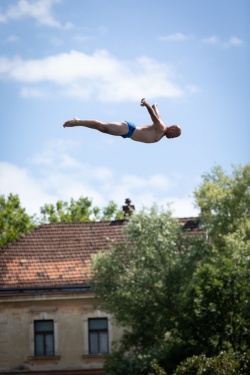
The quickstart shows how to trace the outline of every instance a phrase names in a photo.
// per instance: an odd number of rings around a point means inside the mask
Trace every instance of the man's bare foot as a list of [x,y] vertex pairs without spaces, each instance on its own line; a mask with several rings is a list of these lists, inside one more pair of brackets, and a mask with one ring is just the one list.
[[74,119],[65,122],[63,126],[64,127],[73,127],[78,125],[78,123],[79,119],[77,118],[72,118]]

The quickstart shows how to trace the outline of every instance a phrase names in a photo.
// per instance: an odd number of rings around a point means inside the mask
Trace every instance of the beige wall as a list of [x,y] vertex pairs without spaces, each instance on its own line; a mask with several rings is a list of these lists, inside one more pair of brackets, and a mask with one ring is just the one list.
[[[0,371],[9,370],[16,370],[24,368],[28,370],[47,370],[86,369],[103,368],[103,358],[100,356],[90,356],[88,349],[88,318],[95,317],[108,317],[109,345],[110,351],[112,342],[119,340],[122,331],[115,326],[114,321],[111,316],[99,309],[95,304],[94,294],[87,292],[86,293],[66,294],[56,294],[5,296],[0,296]],[[38,358],[34,357],[34,320],[42,320],[45,319],[54,319],[55,355],[53,358]]]

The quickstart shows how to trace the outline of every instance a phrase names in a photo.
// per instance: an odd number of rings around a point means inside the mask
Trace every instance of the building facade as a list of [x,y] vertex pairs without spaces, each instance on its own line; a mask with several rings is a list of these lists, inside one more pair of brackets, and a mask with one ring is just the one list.
[[74,288],[43,290],[33,289],[20,292],[8,291],[5,295],[1,294],[0,301],[0,372],[9,371],[16,373],[29,373],[33,371],[57,373],[77,373],[89,375],[96,374],[103,374],[104,355],[110,353],[112,345],[112,341],[119,340],[119,331],[116,327],[111,316],[98,308],[93,293],[83,288]]

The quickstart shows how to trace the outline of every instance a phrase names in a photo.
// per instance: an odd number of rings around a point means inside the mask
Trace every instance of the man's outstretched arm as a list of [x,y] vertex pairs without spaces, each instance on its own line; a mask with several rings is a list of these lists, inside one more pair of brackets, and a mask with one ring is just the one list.
[[147,109],[152,120],[154,124],[162,123],[158,109],[155,104],[151,107],[149,103],[143,98],[141,101],[141,106],[145,106]]

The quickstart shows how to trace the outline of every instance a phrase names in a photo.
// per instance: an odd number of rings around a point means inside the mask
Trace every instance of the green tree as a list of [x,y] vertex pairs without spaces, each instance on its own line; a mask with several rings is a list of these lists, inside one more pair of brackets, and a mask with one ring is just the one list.
[[117,206],[112,200],[109,205],[102,210],[96,206],[92,207],[92,200],[86,197],[80,197],[77,201],[71,198],[70,202],[63,201],[61,200],[57,201],[55,205],[51,204],[45,204],[40,210],[42,216],[40,220],[42,222],[47,222],[51,223],[58,222],[74,222],[93,221],[102,220],[123,219],[123,212],[117,208]]
[[22,208],[18,195],[10,194],[6,199],[4,195],[0,195],[0,248],[11,242],[15,240],[20,236],[24,235],[32,229],[33,229],[35,225],[34,218],[30,216],[26,213],[24,208]]
[[188,236],[182,230],[178,221],[173,219],[170,212],[160,212],[155,206],[147,213],[145,209],[131,217],[125,231],[126,240],[124,244],[112,246],[109,252],[96,254],[93,264],[93,277],[91,281],[104,309],[113,314],[119,324],[126,327],[121,346],[118,352],[114,352],[114,362],[118,353],[123,360],[117,362],[123,370],[119,373],[126,374],[125,368],[130,366],[126,352],[130,350],[142,352],[146,355],[154,350],[154,358],[170,373],[182,359],[203,353],[212,356],[219,355],[221,350],[241,353],[250,346],[250,286],[249,277],[250,273],[249,214],[250,190],[249,165],[233,169],[232,176],[227,175],[218,167],[214,168],[211,174],[203,175],[203,183],[195,192],[196,201],[201,210],[201,219],[208,237],[208,241],[201,237]]
[[244,167],[233,168],[232,176],[227,175],[220,167],[215,167],[210,174],[203,175],[203,183],[195,192],[196,200],[201,210],[201,218],[206,228],[209,238],[211,249],[209,256],[203,259],[199,267],[194,274],[187,300],[186,312],[182,318],[182,326],[190,328],[183,331],[185,340],[189,340],[201,352],[205,351],[209,355],[216,355],[222,350],[242,351],[250,347],[250,214],[250,163]]
[[233,167],[231,175],[225,173],[221,167],[217,166],[212,169],[211,173],[204,174],[202,184],[195,190],[194,194],[197,206],[201,209],[200,218],[205,225],[209,236],[214,246],[218,248],[224,247],[224,245],[234,239],[245,242],[249,241],[250,237],[250,163],[245,166]]
[[[121,245],[114,245],[109,252],[98,253],[94,259],[92,285],[99,298],[104,309],[112,313],[120,325],[130,328],[124,332],[122,343],[123,354],[131,348],[142,351],[152,359],[157,359],[167,355],[164,351],[167,346],[171,347],[177,336],[177,324],[182,314],[184,293],[197,266],[208,250],[204,238],[190,237],[182,230],[179,221],[171,216],[171,212],[159,211],[155,205],[149,212],[144,209],[130,218],[125,230],[126,242]],[[131,356],[124,358],[125,363],[117,361],[125,368],[131,362]],[[155,354],[152,358],[152,349]],[[183,358],[179,354],[178,359]],[[128,373],[128,367],[124,374]],[[140,354],[138,360],[142,359]],[[113,360],[117,360],[116,355]]]
[[249,260],[245,259],[245,265],[242,256],[238,259],[226,257],[212,250],[214,258],[202,263],[195,273],[186,300],[186,308],[180,320],[181,336],[183,341],[189,342],[195,353],[201,353],[205,352],[208,356],[216,355],[223,350],[237,352],[241,352],[250,347],[249,290],[250,285],[249,280]]

